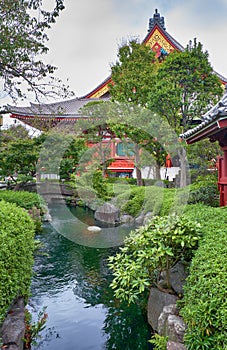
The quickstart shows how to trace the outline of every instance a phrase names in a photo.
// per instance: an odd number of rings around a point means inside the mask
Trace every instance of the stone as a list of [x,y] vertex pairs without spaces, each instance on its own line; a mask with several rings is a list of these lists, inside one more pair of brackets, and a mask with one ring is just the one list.
[[179,295],[182,295],[183,293],[183,286],[188,275],[186,272],[184,264],[183,264],[180,262],[178,262],[175,266],[171,268],[169,277],[171,286],[175,292]]
[[23,341],[25,330],[24,307],[24,299],[21,297],[16,300],[8,313],[6,318],[3,323],[1,331],[1,338],[3,344],[7,346],[8,343],[8,347],[5,347],[5,349],[18,350],[22,350],[23,348]]
[[135,218],[135,224],[138,225],[142,225],[144,221],[144,215],[142,212],[142,214]]
[[125,224],[133,224],[134,222],[134,218],[130,215],[124,215],[120,216],[120,223]]
[[152,212],[147,212],[144,217],[143,224],[144,225],[146,225],[153,217],[154,216]]
[[160,335],[167,336],[169,340],[183,343],[183,339],[186,328],[186,326],[184,322],[182,317],[179,316],[178,310],[176,304],[170,304],[172,305],[164,306],[163,310],[158,319],[158,332]]
[[164,307],[171,304],[175,304],[178,299],[178,297],[174,295],[162,292],[156,288],[151,288],[148,301],[148,308],[147,312],[148,322],[151,326],[153,330],[158,331],[158,321],[159,317],[162,312]]
[[168,341],[167,344],[167,350],[186,350],[186,348],[183,344],[178,342]]
[[178,312],[176,304],[169,304],[171,305],[164,306],[164,307],[158,319],[158,334],[165,336],[166,336],[167,332],[166,331],[166,321],[169,315],[174,314],[174,315],[178,315]]
[[97,232],[101,231],[101,228],[97,226],[88,226],[87,229],[88,231]]
[[104,203],[104,205],[100,206],[95,212],[95,219],[99,221],[108,223],[113,224],[119,222],[119,209],[115,206],[112,204],[108,203]]

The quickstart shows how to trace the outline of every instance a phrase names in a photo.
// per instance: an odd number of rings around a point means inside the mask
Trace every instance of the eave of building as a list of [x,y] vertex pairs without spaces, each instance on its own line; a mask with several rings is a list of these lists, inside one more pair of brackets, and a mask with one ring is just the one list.
[[83,98],[99,98],[103,96],[105,94],[109,92],[109,84],[110,84],[112,80],[111,81],[111,76],[109,76],[100,84],[94,89],[90,92],[82,97]]
[[191,144],[206,138],[212,138],[215,134],[219,133],[221,129],[227,129],[227,89],[225,89],[225,93],[219,102],[206,113],[202,117],[202,121],[200,124],[193,128],[180,135],[181,138],[185,140],[189,144]]
[[100,99],[96,98],[89,99],[85,98],[76,98],[70,100],[47,104],[35,104],[31,103],[29,107],[22,107],[8,106],[8,110],[10,111],[12,118],[35,118],[33,117],[48,119],[46,118],[73,119],[77,119],[82,117],[80,110],[88,103],[94,101],[100,101]]

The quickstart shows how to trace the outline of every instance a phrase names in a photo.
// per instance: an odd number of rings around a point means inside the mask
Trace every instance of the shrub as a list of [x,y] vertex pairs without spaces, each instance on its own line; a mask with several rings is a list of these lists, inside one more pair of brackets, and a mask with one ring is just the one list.
[[175,189],[169,189],[157,186],[148,186],[142,187],[132,186],[127,190],[117,196],[116,201],[116,205],[120,208],[121,212],[126,213],[135,217],[135,216],[139,215],[142,210],[145,213],[149,212],[153,212],[154,215],[159,215],[163,216],[168,215],[172,206],[174,202],[174,199],[177,193]]
[[14,204],[0,201],[0,272],[1,270],[0,279],[0,293],[1,297],[0,302],[0,322],[4,317],[6,312],[15,297],[20,296],[27,296],[29,289],[32,271],[33,261],[34,237],[34,223],[26,211],[18,207]]
[[204,237],[192,261],[190,269],[190,273],[185,286],[185,295],[180,305],[182,308],[180,312],[184,319],[187,325],[187,331],[185,337],[185,342],[188,350],[194,350],[199,349],[204,350],[208,349],[217,350],[227,349],[227,296],[226,292],[227,270],[227,237],[226,233],[227,217],[227,208],[212,208],[199,205],[188,206],[186,215],[190,217],[194,216],[196,220],[201,222]]
[[14,203],[20,207],[24,208],[28,210],[33,208],[34,207],[41,209],[43,209],[44,205],[44,201],[43,200],[38,194],[24,191],[12,191],[9,190],[5,191],[0,191],[0,200],[2,199],[6,201],[7,202]]
[[[189,188],[190,189],[188,201],[189,204],[203,203],[207,205],[215,207],[219,206],[219,195],[216,176],[212,175],[208,176],[202,177],[197,177],[197,181],[190,185]],[[184,195],[184,190],[182,190],[182,195]]]
[[[162,271],[166,272],[168,282],[169,272],[170,268],[179,260],[190,260],[194,249],[196,249],[200,235],[199,225],[184,217],[179,217],[173,215],[168,217],[156,217],[148,224],[130,233],[129,237],[125,239],[125,244],[116,255],[109,258],[109,266],[113,273],[114,278],[111,284],[117,298],[131,302],[135,302],[140,294],[144,292],[152,283],[156,283]],[[168,288],[171,286],[168,284]]]

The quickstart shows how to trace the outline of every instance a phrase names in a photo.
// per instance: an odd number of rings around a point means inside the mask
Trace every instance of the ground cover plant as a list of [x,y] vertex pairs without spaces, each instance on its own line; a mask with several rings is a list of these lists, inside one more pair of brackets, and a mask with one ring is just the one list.
[[1,270],[0,279],[0,322],[2,321],[13,300],[18,296],[28,296],[32,272],[33,260],[34,238],[34,234],[35,230],[33,221],[25,210],[16,206],[14,203],[8,203],[4,201],[0,201],[0,272]]

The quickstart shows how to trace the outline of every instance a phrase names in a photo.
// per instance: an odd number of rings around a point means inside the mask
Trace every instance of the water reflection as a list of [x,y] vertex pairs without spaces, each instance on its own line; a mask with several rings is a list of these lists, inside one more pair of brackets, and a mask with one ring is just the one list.
[[47,306],[48,320],[46,334],[49,329],[50,337],[38,347],[47,350],[62,350],[66,349],[89,350],[99,350],[103,349],[110,350],[143,350],[148,349],[147,339],[149,332],[145,316],[140,307],[135,305],[131,306],[120,304],[116,301],[110,288],[111,275],[107,266],[107,257],[119,248],[100,249],[76,244],[59,234],[51,225],[46,225],[40,238],[45,246],[43,251],[44,255],[37,256],[34,270],[35,274],[33,279],[31,305],[34,311],[41,310],[43,306]]

